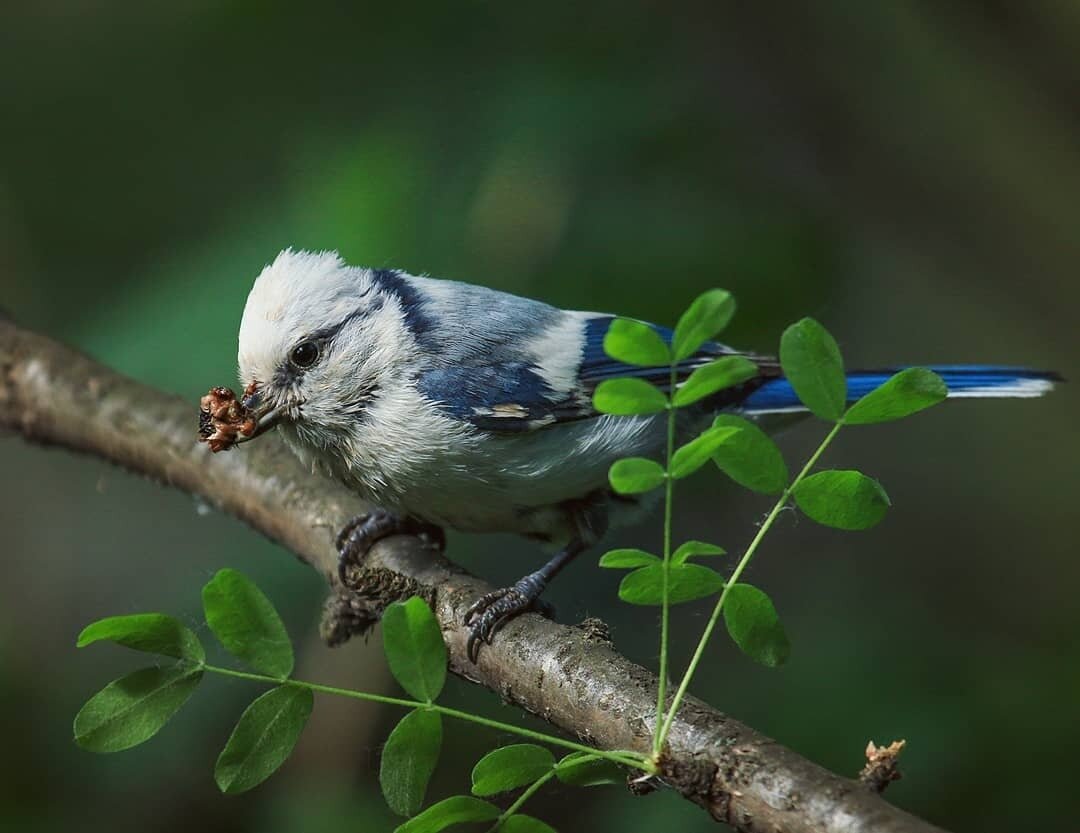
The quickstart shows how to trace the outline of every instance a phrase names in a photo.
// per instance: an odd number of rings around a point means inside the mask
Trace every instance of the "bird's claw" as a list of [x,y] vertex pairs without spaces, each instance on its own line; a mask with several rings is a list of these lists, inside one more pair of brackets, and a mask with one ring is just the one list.
[[471,662],[476,664],[479,654],[480,646],[485,643],[490,645],[496,632],[509,621],[524,612],[535,609],[547,618],[552,618],[554,614],[554,607],[538,598],[541,587],[537,587],[524,579],[511,587],[503,588],[487,593],[469,607],[462,622],[470,630],[466,646],[467,655]]
[[384,538],[399,534],[411,534],[421,538],[431,547],[441,552],[445,549],[445,534],[442,528],[411,517],[399,515],[378,507],[370,512],[356,516],[343,526],[336,539],[336,548],[338,552],[338,579],[343,587],[350,587],[352,583],[348,579],[349,568],[360,563],[374,544]]

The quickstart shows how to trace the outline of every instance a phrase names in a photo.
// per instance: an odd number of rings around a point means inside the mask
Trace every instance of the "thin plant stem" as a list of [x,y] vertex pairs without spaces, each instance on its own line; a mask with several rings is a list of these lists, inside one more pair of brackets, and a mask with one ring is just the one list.
[[[658,759],[662,745],[661,729],[666,701],[666,689],[668,674],[668,653],[670,613],[669,584],[672,530],[674,480],[670,473],[675,442],[676,410],[673,401],[669,399],[667,414],[667,436],[665,470],[665,500],[663,546],[661,623],[659,669],[656,713],[653,749],[653,760]],[[673,359],[670,371],[669,396],[673,398],[677,379],[677,366]]]
[[474,723],[503,732],[515,734],[529,739],[604,758],[618,764],[649,772],[653,771],[651,763],[642,756],[630,751],[606,751],[528,729],[437,704],[346,689],[293,679],[285,679],[206,664],[202,664],[203,670],[225,676],[274,685],[285,685],[309,689],[311,691],[406,708],[428,710],[453,718]]
[[490,829],[489,833],[499,830],[506,820],[518,812],[528,799],[530,798],[550,780],[555,777],[555,769],[552,768],[529,786],[522,793],[499,817]]
[[654,743],[654,761],[657,753],[657,746],[661,749],[669,734],[677,711],[683,700],[721,614],[730,589],[737,581],[754,556],[761,543],[790,499],[794,490],[811,470],[838,433],[843,423],[837,422],[789,486],[785,488],[768,514],[725,584],[672,701],[657,737],[658,745]]

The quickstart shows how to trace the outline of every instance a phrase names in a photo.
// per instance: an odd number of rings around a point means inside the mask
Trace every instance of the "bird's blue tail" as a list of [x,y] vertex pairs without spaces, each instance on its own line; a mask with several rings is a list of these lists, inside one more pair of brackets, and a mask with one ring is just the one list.
[[[976,365],[945,365],[929,367],[944,379],[949,391],[949,397],[990,398],[1028,398],[1042,396],[1051,390],[1055,382],[1062,379],[1057,373],[1019,368]],[[799,400],[790,383],[785,378],[777,378],[767,382],[755,391],[740,406],[746,413],[759,414],[794,412],[806,410]],[[901,368],[878,370],[854,371],[847,373],[848,401],[853,402],[879,386]]]

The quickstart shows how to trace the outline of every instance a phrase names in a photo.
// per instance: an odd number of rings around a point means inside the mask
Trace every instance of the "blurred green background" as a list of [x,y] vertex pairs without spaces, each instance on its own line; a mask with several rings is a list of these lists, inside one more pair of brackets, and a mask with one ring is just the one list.
[[[784,324],[811,313],[835,332],[851,365],[932,361],[1025,363],[1077,376],[1080,245],[1080,6],[1051,0],[792,4],[777,14],[755,4],[619,2],[561,9],[556,5],[195,2],[142,4],[48,0],[5,4],[0,12],[0,304],[16,317],[193,403],[210,385],[233,383],[236,327],[252,277],[284,246],[339,249],[349,261],[463,279],[568,305],[670,321],[695,293],[717,284],[735,291],[742,309],[727,340],[772,352]],[[855,774],[867,740],[908,739],[904,779],[889,790],[891,801],[958,832],[1063,827],[1074,815],[1080,667],[1077,548],[1071,523],[1080,458],[1075,384],[1040,402],[958,402],[900,424],[845,433],[828,462],[862,468],[883,480],[896,507],[884,524],[866,534],[839,534],[789,514],[750,572],[772,594],[794,640],[793,660],[778,673],[757,667],[719,639],[695,688],[712,703],[834,770]],[[214,679],[151,744],[103,758],[74,747],[70,720],[88,695],[141,660],[118,649],[74,650],[79,627],[100,616],[151,609],[177,613],[202,631],[198,589],[219,566],[250,573],[285,612],[307,679],[393,692],[374,639],[330,652],[315,635],[322,579],[237,522],[106,464],[0,438],[0,738],[0,827],[44,831],[384,831],[394,826],[376,791],[378,748],[397,714],[322,698],[295,756],[269,783],[239,798],[217,795],[211,765],[253,686]],[[636,800],[617,788],[582,793],[552,788],[531,809],[563,830],[716,830],[701,811],[665,792]],[[656,660],[649,613],[617,602],[615,576],[585,556],[550,592],[564,622],[596,614],[611,623],[617,648],[647,664]],[[682,492],[678,534],[744,546],[768,505],[710,473]],[[510,538],[452,536],[450,555],[496,582],[508,582],[540,560],[540,550]],[[464,789],[472,762],[503,738],[451,726],[432,798]],[[452,680],[450,700],[507,721],[520,716],[494,696]],[[677,610],[676,661],[683,662],[707,612],[703,602]],[[780,438],[794,461],[822,434],[808,422]],[[656,523],[615,535],[615,543],[654,545]]]

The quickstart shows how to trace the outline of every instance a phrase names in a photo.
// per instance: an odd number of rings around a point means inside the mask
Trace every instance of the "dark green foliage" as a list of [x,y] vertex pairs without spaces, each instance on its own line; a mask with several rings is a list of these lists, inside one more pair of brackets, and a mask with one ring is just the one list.
[[609,481],[614,491],[620,494],[634,494],[646,492],[656,488],[664,482],[666,476],[664,468],[655,461],[644,458],[624,458],[614,463],[609,472]]
[[206,621],[223,646],[231,653],[258,671],[277,678],[286,678],[291,674],[294,663],[292,645],[281,619],[276,610],[263,593],[245,576],[233,569],[222,569],[204,586],[202,594]]
[[404,602],[394,603],[387,607],[382,620],[383,647],[391,672],[403,688],[414,697],[430,703],[439,695],[445,682],[447,662],[446,648],[437,620],[424,600],[415,596]]
[[794,489],[794,498],[800,509],[809,517],[821,524],[847,530],[861,530],[875,525],[884,517],[890,504],[889,498],[879,482],[856,471],[844,470],[828,470],[811,475],[802,480]]
[[655,329],[645,323],[631,319],[617,318],[611,324],[605,335],[603,345],[606,353],[617,360],[631,365],[648,366],[659,366],[668,365],[671,360],[671,351]]
[[661,563],[661,559],[657,556],[639,549],[626,548],[609,551],[600,558],[599,566],[607,568],[633,568],[652,565]]
[[[673,604],[694,600],[715,594],[723,587],[724,581],[722,576],[712,569],[693,563],[678,564],[669,566],[668,586],[669,602]],[[628,603],[638,605],[658,605],[662,603],[663,565],[659,564],[637,569],[625,576],[620,584],[618,597]]]
[[393,730],[382,751],[379,778],[384,797],[392,810],[402,816],[414,816],[422,807],[428,784],[437,764],[442,744],[442,719],[438,713],[421,709],[417,709],[406,714]]
[[500,833],[556,833],[553,827],[534,817],[522,814],[516,814],[506,819],[499,828]]
[[865,395],[848,410],[843,419],[845,424],[854,425],[878,423],[902,418],[928,408],[945,400],[948,395],[948,389],[943,379],[936,373],[925,368],[913,367],[899,372],[873,391]]
[[89,700],[78,713],[74,722],[74,736],[77,743],[85,749],[96,752],[116,752],[141,744],[155,735],[187,700],[195,690],[203,674],[199,666],[183,662],[163,668],[152,667],[139,670],[113,681]]
[[394,833],[437,833],[452,825],[470,822],[490,822],[498,818],[501,810],[492,803],[470,796],[460,795],[445,799],[431,806],[418,815],[396,828]]
[[760,427],[746,419],[730,414],[721,414],[713,421],[715,427],[736,427],[740,429],[738,434],[728,439],[714,451],[713,460],[724,473],[738,484],[754,491],[766,494],[779,494],[787,486],[789,478],[788,469],[781,452],[773,441]]
[[237,794],[255,787],[273,774],[285,761],[291,753],[305,726],[313,707],[313,693],[308,689],[297,686],[284,685],[270,690],[251,703],[241,716],[218,759],[215,768],[215,780],[220,790],[227,794]]
[[620,378],[603,381],[597,387],[593,396],[593,403],[596,410],[602,413],[625,416],[646,415],[662,412],[668,408],[668,399],[658,388],[643,379],[633,378]]
[[810,318],[805,318],[785,329],[781,339],[780,356],[783,373],[792,385],[799,398],[813,414],[824,420],[837,421],[842,417],[846,406],[847,386],[842,357],[834,339],[819,323]]
[[726,626],[735,643],[752,659],[767,666],[774,667],[784,664],[790,653],[790,644],[772,602],[764,592],[750,584],[738,583],[728,589],[723,611]]
[[669,472],[672,479],[681,479],[692,474],[705,464],[719,448],[739,433],[740,429],[736,427],[722,426],[709,428],[696,438],[677,449],[674,453],[670,462]]
[[688,541],[679,546],[672,555],[671,560],[672,565],[679,565],[685,563],[688,559],[693,557],[722,555],[726,554],[724,549],[718,546],[704,542],[698,541]]
[[572,786],[585,787],[614,784],[624,784],[626,779],[624,770],[610,761],[584,752],[574,752],[564,757],[556,764],[555,773],[559,781]]
[[698,351],[705,342],[715,337],[727,326],[735,312],[735,301],[729,292],[719,289],[712,289],[699,296],[682,316],[675,328],[673,340],[673,353],[676,361],[683,360]]
[[197,664],[205,661],[205,652],[197,636],[190,630],[173,617],[158,613],[148,613],[109,617],[90,624],[79,634],[76,645],[81,648],[102,640],[112,641],[129,648],[136,650],[184,659]]
[[744,356],[726,356],[694,370],[673,396],[672,402],[677,407],[684,407],[699,401],[720,391],[748,380],[758,375],[758,366]]
[[472,772],[472,793],[478,796],[490,796],[527,786],[551,770],[555,765],[555,760],[551,752],[545,748],[534,744],[516,744],[496,749],[486,755],[477,763]]

